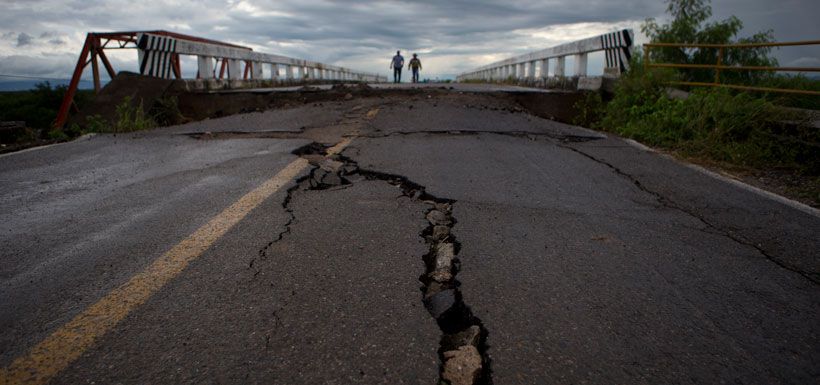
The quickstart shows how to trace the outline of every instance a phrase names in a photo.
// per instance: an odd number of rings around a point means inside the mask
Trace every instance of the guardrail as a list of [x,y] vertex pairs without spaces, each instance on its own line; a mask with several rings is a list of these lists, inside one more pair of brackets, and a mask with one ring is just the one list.
[[[645,69],[652,68],[708,69],[715,70],[714,82],[702,82],[674,81],[669,84],[694,86],[719,87],[751,91],[772,92],[813,95],[820,95],[820,91],[789,89],[749,86],[721,83],[721,71],[735,71],[796,72],[820,72],[820,67],[781,67],[759,66],[727,65],[722,64],[727,49],[746,49],[791,46],[820,45],[820,39],[812,41],[766,43],[722,44],[674,43],[650,43],[644,44],[644,65]],[[718,50],[715,64],[687,64],[665,63],[650,63],[650,52],[651,48],[709,48]]]
[[605,50],[606,63],[605,74],[616,76],[628,69],[634,37],[633,31],[629,29],[619,31],[588,38],[495,62],[461,74],[457,77],[457,81],[477,80],[490,81],[506,80],[512,78],[517,80],[526,79],[532,80],[536,78],[537,67],[540,68],[539,78],[548,78],[549,60],[555,60],[554,76],[565,77],[565,57],[574,55],[574,68],[573,75],[580,77],[587,75],[588,53]]
[[[102,33],[88,33],[70,83],[54,123],[54,127],[62,127],[67,120],[69,111],[73,105],[73,99],[84,70],[90,63],[96,93],[101,89],[98,59],[113,80],[116,74],[104,51],[108,49],[137,49],[138,53],[139,72],[143,75],[168,79],[183,79],[180,57],[184,55],[195,56],[197,60],[197,73],[194,79],[260,80],[286,81],[301,80],[367,82],[386,82],[388,77],[323,63],[277,55],[254,52],[251,48],[228,43],[160,30],[161,31],[137,31]],[[264,78],[263,66],[269,66],[269,76]]]
[[140,60],[140,71],[143,75],[170,78],[175,63],[169,58],[174,55],[189,55],[197,57],[198,67],[198,78],[205,79],[216,78],[215,63],[221,61],[219,74],[220,78],[226,74],[228,79],[263,79],[263,65],[271,65],[270,79],[278,79],[280,66],[284,67],[284,74],[287,79],[293,79],[295,68],[299,78],[310,78],[316,80],[336,80],[377,82],[387,80],[387,78],[373,73],[368,73],[323,63],[252,51],[250,48],[196,41],[169,36],[158,35],[154,33],[138,33],[136,37]]

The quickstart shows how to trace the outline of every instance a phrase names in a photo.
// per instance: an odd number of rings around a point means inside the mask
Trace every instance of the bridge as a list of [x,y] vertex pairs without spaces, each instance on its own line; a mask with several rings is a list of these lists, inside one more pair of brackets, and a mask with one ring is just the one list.
[[[256,52],[246,47],[162,31],[88,34],[58,125],[82,115],[70,116],[72,94],[87,65],[99,86],[100,63],[114,80],[97,97],[117,104],[122,95],[175,96],[187,122],[145,131],[98,135],[0,156],[0,235],[3,246],[0,280],[0,384],[151,383],[420,383],[483,384],[554,383],[811,383],[817,380],[820,303],[820,213],[815,209],[681,161],[632,141],[566,123],[577,94],[546,87],[571,76],[579,88],[598,86],[627,68],[633,34],[623,30],[488,64],[460,75],[456,84],[387,85],[383,76],[317,62]],[[115,74],[103,51],[113,47],[135,49],[140,74]],[[603,51],[606,59],[603,77],[587,74],[588,54]],[[185,74],[179,56],[196,56],[197,74]],[[566,74],[566,58],[573,56],[573,74]]]

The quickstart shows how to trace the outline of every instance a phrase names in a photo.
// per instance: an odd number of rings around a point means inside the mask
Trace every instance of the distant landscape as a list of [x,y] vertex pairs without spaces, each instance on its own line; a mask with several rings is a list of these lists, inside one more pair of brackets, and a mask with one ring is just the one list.
[[[0,80],[0,92],[18,91],[22,91],[34,89],[37,84],[42,83],[47,80],[26,79],[24,80],[14,80],[6,81]],[[54,87],[63,85],[67,86],[70,82],[70,79],[49,79],[48,82]],[[93,82],[89,80],[81,80],[78,87],[80,89],[93,89]],[[105,85],[108,81],[104,80],[100,84]]]

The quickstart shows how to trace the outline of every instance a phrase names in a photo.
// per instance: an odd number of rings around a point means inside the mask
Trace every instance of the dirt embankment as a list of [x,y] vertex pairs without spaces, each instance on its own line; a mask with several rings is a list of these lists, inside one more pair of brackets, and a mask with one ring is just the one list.
[[[307,104],[359,98],[429,95],[437,97],[455,93],[465,93],[443,83],[441,87],[433,87],[413,89],[377,89],[362,85],[348,85],[338,84],[329,89],[306,86],[294,91],[282,92],[262,92],[249,90],[245,93],[240,90],[227,92],[189,91],[184,81],[150,78],[131,73],[121,72],[103,89],[93,102],[69,120],[69,124],[74,123],[84,126],[90,116],[100,117],[111,122],[116,119],[118,106],[128,97],[134,107],[141,104],[146,113],[156,110],[164,100],[175,97],[180,114],[187,121],[195,121],[232,115],[240,113],[290,107]],[[541,92],[483,92],[481,93],[514,102],[533,115],[562,122],[571,123],[576,114],[574,105],[581,98],[581,94],[568,92],[545,93]]]

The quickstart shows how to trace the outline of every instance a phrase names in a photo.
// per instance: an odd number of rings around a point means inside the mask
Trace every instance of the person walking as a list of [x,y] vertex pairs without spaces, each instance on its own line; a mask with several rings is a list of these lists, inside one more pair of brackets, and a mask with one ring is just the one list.
[[399,50],[396,54],[392,59],[390,66],[393,69],[394,83],[401,83],[401,73],[404,63],[404,59],[401,55]]
[[418,83],[419,81],[419,70],[423,69],[422,68],[422,65],[416,54],[414,52],[413,57],[409,62],[408,67],[408,69],[411,69],[412,73],[412,82],[414,83]]

